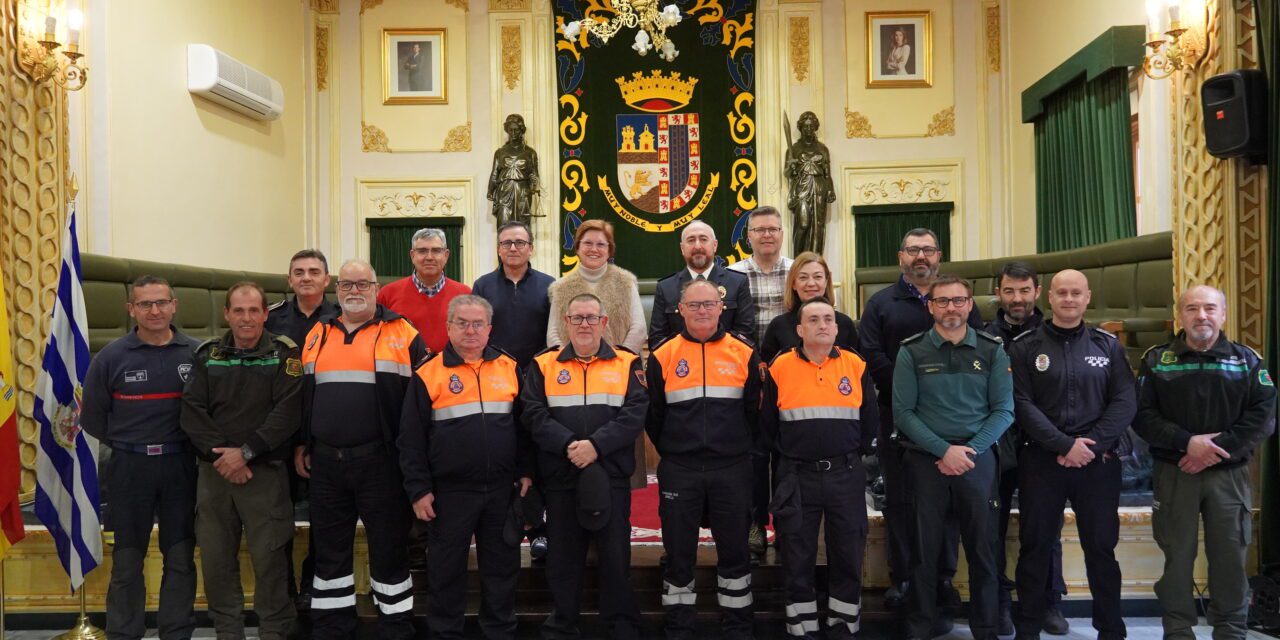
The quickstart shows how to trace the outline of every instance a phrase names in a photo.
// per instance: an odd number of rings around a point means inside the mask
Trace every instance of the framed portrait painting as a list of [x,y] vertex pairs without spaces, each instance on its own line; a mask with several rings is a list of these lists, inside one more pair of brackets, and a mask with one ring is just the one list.
[[867,70],[866,87],[872,88],[932,87],[932,57],[933,41],[931,12],[925,11],[866,12]]
[[381,58],[383,90],[383,104],[447,104],[446,49],[446,29],[430,28],[414,29],[383,29]]

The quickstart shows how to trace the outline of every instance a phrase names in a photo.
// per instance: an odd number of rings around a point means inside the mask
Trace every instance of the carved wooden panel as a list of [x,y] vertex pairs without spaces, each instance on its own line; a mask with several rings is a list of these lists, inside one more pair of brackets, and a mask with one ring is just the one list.
[[[1233,165],[1236,172],[1237,246],[1237,297],[1230,313],[1236,318],[1237,329],[1236,340],[1261,351],[1264,347],[1268,282],[1266,229],[1267,225],[1266,194],[1266,169],[1238,159]],[[1235,40],[1236,61],[1239,68],[1259,68],[1259,53],[1257,49],[1254,0],[1234,0]]]

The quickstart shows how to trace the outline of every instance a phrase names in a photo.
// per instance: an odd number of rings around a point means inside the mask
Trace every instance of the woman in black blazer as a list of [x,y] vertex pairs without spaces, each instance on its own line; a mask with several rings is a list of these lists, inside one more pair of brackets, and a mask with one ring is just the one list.
[[[774,318],[769,325],[760,343],[759,352],[764,362],[771,362],[775,356],[800,345],[801,341],[796,331],[798,321],[797,310],[803,302],[821,296],[829,300],[835,300],[830,269],[821,255],[813,252],[805,252],[796,257],[787,275],[784,292],[784,303],[788,311]],[[852,350],[856,348],[858,338],[854,322],[847,314],[837,311],[836,316],[838,331],[835,346]]]

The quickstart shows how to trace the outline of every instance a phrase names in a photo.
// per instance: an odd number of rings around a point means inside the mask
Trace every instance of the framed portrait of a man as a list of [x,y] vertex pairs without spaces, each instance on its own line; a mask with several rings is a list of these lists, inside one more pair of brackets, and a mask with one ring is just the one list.
[[931,12],[925,11],[866,12],[867,70],[867,88],[932,87],[932,57],[933,41],[931,25]]
[[432,28],[413,29],[383,29],[382,37],[383,104],[447,104],[446,49],[446,34],[444,29]]

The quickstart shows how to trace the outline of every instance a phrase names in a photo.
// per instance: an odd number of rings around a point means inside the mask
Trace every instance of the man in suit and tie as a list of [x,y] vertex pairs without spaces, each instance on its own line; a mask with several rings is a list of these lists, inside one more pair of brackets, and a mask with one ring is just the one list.
[[686,225],[681,234],[680,248],[686,267],[660,280],[657,285],[648,337],[650,350],[672,335],[680,333],[684,328],[684,322],[677,309],[682,288],[686,282],[697,279],[709,280],[716,285],[724,306],[719,326],[753,342],[759,337],[755,335],[755,305],[746,275],[726,268],[716,261],[717,240],[713,228],[700,220]]

